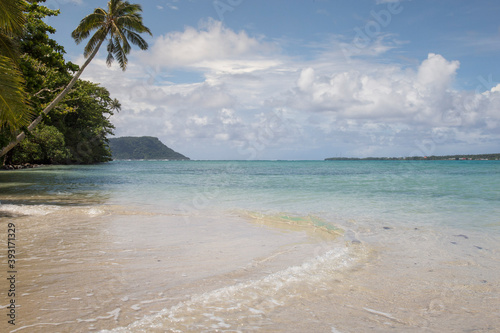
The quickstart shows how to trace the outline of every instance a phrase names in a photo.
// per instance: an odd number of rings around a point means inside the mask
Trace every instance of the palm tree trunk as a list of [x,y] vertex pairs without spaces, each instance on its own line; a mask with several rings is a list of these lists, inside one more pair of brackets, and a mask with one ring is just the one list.
[[[97,53],[104,40],[105,39],[101,40],[97,46],[82,66],[62,92],[52,101],[32,123],[28,127],[27,129],[30,133],[42,120],[44,114],[48,114],[69,92],[81,75],[84,70],[93,59]],[[26,136],[24,131],[17,135],[15,139],[13,140],[6,146],[0,151],[0,157],[5,155],[13,148],[23,140]]]

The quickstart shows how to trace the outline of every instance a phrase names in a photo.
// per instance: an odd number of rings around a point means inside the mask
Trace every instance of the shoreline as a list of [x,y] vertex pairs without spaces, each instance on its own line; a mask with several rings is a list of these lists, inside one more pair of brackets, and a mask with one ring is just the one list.
[[3,165],[0,169],[0,171],[10,171],[17,170],[28,169],[44,167],[51,166],[51,165],[42,164],[38,164],[24,163],[25,164],[21,164],[11,165],[13,164]]
[[[499,252],[497,235],[487,237],[478,231],[442,228],[382,225],[375,229],[352,223],[340,237],[316,228],[311,217],[264,215],[244,211],[220,213],[204,211],[195,216],[171,215],[166,212],[141,211],[131,207],[94,205],[67,207],[42,205],[13,218],[3,218],[16,224],[19,250],[18,269],[22,278],[17,282],[18,300],[24,306],[19,309],[15,332],[43,332],[47,325],[58,327],[59,332],[85,332],[92,331],[115,332],[166,331],[198,332],[202,327],[231,328],[252,331],[251,327],[279,332],[336,331],[380,332],[423,329],[448,331],[467,328],[484,333],[496,323],[496,315],[489,308],[500,308],[498,266],[492,267]],[[36,318],[44,315],[43,324]]]
[[[14,223],[16,227],[16,302],[22,305],[16,312],[16,332],[42,332],[53,325],[60,332],[82,332],[108,330],[115,332],[199,332],[205,330],[296,332],[333,332],[470,331],[487,332],[496,327],[500,302],[500,224],[498,218],[498,169],[496,163],[477,163],[467,171],[451,165],[400,170],[377,164],[331,167],[328,163],[300,164],[293,168],[287,163],[263,163],[257,171],[254,164],[243,164],[232,170],[219,163],[176,164],[116,162],[106,166],[52,169],[36,172],[3,173],[0,198],[0,223]],[[0,231],[0,238],[9,239],[6,228]],[[0,288],[0,300],[8,288]]]
[[[15,223],[17,231],[17,268],[20,278],[16,286],[19,293],[15,301],[23,305],[17,313],[15,332],[43,332],[47,325],[58,327],[59,332],[85,332],[127,326],[146,316],[187,301],[193,296],[247,281],[259,280],[286,267],[298,265],[324,247],[306,232],[281,230],[257,223],[248,222],[244,218],[229,214],[224,216],[208,214],[197,216],[185,216],[134,210],[129,207],[97,205],[74,207],[39,205],[23,212],[18,211],[29,207],[10,205],[6,211],[13,213],[0,216],[0,222],[8,220]],[[40,315],[44,318],[43,323],[38,319]],[[0,327],[6,327],[3,320]]]

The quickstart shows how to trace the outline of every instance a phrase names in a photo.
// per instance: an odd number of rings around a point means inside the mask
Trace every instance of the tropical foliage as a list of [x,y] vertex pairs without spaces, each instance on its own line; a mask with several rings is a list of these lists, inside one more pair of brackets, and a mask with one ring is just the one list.
[[108,38],[107,51],[108,52],[107,61],[109,67],[116,58],[122,70],[125,70],[128,62],[127,55],[130,53],[131,47],[130,43],[137,45],[140,49],[145,50],[148,48],[148,44],[140,35],[140,33],[147,33],[151,35],[151,31],[142,24],[141,6],[137,4],[131,4],[127,1],[117,0],[110,0],[108,3],[108,10],[98,8],[91,14],[82,19],[78,27],[73,31],[72,36],[77,44],[88,38],[93,30],[95,32],[90,39],[84,49],[84,56],[87,58],[95,54],[104,41]]
[[[12,125],[7,133],[4,128],[0,133],[0,143],[3,147],[0,156],[8,152],[25,138],[23,144],[7,155],[7,162],[60,163],[94,163],[110,160],[111,156],[106,136],[112,133],[113,127],[109,120],[110,116],[121,108],[119,101],[112,99],[105,88],[93,83],[79,80],[80,75],[96,54],[104,41],[109,40],[107,47],[109,66],[115,58],[124,71],[129,60],[125,57],[131,50],[130,44],[136,44],[142,49],[147,49],[148,45],[139,33],[152,33],[142,24],[141,7],[122,0],[109,0],[107,11],[99,8],[82,20],[72,35],[78,44],[89,36],[92,31],[96,31],[83,51],[87,61],[80,67],[64,60],[64,49],[49,36],[56,31],[44,22],[45,17],[58,15],[59,11],[51,10],[41,5],[45,0],[25,2],[25,15],[22,15],[23,28],[18,40],[19,63],[25,82],[21,79],[20,83],[25,85],[25,91],[18,89],[24,96],[24,102],[30,104],[39,116],[27,127],[26,116],[24,122]],[[12,129],[22,129],[13,141],[6,145],[13,133]],[[62,149],[46,149],[43,139],[49,139],[51,148],[58,146]],[[0,67],[1,75],[8,74]],[[36,126],[41,123],[42,128],[35,130]],[[0,0],[2,3],[14,0]],[[20,112],[14,111],[18,118]]]
[[42,124],[38,127],[29,135],[27,139],[23,140],[16,150],[14,150],[12,157],[12,164],[22,164],[28,161],[32,164],[60,164],[65,162],[70,156],[69,150],[65,146],[65,142],[63,134],[55,127]]
[[22,34],[25,21],[23,13],[25,6],[25,2],[20,0],[0,0],[0,133],[9,136],[13,135],[17,129],[28,124],[32,115],[32,110],[28,105],[28,99],[24,87],[24,79],[18,65],[19,50],[15,39]]
[[[91,82],[80,80],[59,106],[48,116],[44,120],[42,124],[18,146],[14,150],[10,161],[14,164],[19,164],[27,162],[42,164],[87,164],[111,161],[111,154],[106,136],[111,135],[114,127],[108,119],[118,110],[116,106],[117,101],[112,99],[107,89]],[[44,142],[41,138],[45,132],[45,138],[51,140],[48,144],[57,154],[40,154],[38,150],[32,148],[40,145],[42,151],[52,151],[47,148],[43,149]],[[50,127],[50,136],[47,132],[46,127]],[[63,147],[65,148],[56,150],[56,147]],[[41,125],[42,131],[38,131]]]

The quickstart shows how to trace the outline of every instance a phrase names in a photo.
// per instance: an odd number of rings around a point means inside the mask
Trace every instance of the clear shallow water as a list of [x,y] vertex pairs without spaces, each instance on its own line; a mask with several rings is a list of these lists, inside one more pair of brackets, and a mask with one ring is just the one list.
[[[23,275],[19,283],[19,325],[13,328],[0,321],[0,331],[23,332],[86,332],[104,329],[121,332],[307,332],[494,331],[500,324],[500,281],[497,273],[500,268],[500,161],[336,161],[117,161],[96,166],[62,166],[0,173],[0,224],[14,222],[18,230],[19,270]],[[5,300],[7,288],[2,285],[0,299]],[[0,257],[4,265],[6,258],[3,252]]]
[[319,214],[328,219],[342,220],[355,219],[370,219],[387,223],[446,225],[467,228],[494,228],[500,224],[500,162],[496,161],[352,161],[329,162],[325,161],[200,161],[178,162],[154,161],[121,161],[93,166],[65,166],[10,173],[0,173],[0,192],[4,198],[4,203],[19,200],[33,200],[46,194],[61,202],[88,199],[104,203],[142,205],[165,208],[192,213],[198,210],[213,209],[241,209],[265,212],[286,212],[300,215]]

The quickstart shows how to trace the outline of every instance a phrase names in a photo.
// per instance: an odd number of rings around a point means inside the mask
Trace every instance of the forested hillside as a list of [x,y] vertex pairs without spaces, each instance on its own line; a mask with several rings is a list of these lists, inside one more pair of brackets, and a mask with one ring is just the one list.
[[109,139],[113,159],[157,159],[180,160],[189,160],[189,158],[179,153],[164,145],[158,138],[145,136],[143,137],[129,137],[113,138]]

